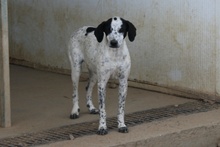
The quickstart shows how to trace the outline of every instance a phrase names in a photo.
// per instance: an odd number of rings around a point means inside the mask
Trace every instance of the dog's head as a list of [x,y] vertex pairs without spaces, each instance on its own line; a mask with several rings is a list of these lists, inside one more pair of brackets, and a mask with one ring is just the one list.
[[127,34],[128,32],[128,37],[131,42],[134,41],[136,34],[136,29],[134,25],[130,22],[119,17],[115,17],[108,19],[109,20],[103,22],[96,28],[94,33],[96,37],[98,42],[100,42],[103,40],[104,34],[105,33],[108,46],[112,48],[119,48],[123,43],[123,41]]

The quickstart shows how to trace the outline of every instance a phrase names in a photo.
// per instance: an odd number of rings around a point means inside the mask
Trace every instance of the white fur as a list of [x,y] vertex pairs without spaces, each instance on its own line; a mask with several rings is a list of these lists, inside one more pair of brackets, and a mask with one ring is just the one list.
[[[127,88],[128,84],[127,80],[130,72],[130,68],[131,64],[129,52],[125,41],[122,33],[118,33],[122,23],[121,19],[117,16],[117,20],[112,19],[111,28],[111,33],[107,36],[104,35],[102,42],[98,42],[93,32],[91,32],[86,35],[85,36],[87,27],[83,27],[73,34],[70,40],[69,45],[69,57],[71,65],[72,73],[71,73],[73,84],[73,107],[71,113],[71,117],[76,118],[79,116],[78,84],[80,73],[81,65],[84,60],[89,70],[90,78],[87,89],[87,105],[91,113],[98,113],[98,110],[94,106],[92,100],[92,90],[94,85],[98,82],[99,111],[100,119],[99,123],[98,134],[103,135],[107,133],[106,116],[105,105],[106,89],[106,85],[109,79],[110,78],[114,78],[119,80],[119,93],[118,124],[118,129],[123,128],[127,129],[124,120],[124,113],[125,101],[127,93]],[[110,45],[111,40],[117,40],[118,44],[118,48],[111,48]]]

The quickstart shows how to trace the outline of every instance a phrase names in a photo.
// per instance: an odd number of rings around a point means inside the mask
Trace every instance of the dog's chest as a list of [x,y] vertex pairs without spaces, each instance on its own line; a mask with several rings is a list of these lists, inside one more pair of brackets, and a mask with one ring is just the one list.
[[97,48],[90,48],[87,52],[85,56],[85,60],[88,67],[88,68],[94,72],[99,73],[103,73],[110,74],[112,78],[117,78],[120,73],[121,72],[125,70],[129,67],[130,67],[130,58],[129,54],[126,49],[115,49],[104,47],[99,47]]
[[117,49],[115,51],[111,49],[111,51],[107,52],[106,52],[104,56],[101,56],[100,61],[100,69],[97,69],[105,73],[109,73],[111,77],[111,78],[115,78],[117,79],[121,72],[122,72],[127,69],[125,68],[129,66],[130,62],[129,63],[127,56],[129,55],[125,55],[121,52],[116,51]]

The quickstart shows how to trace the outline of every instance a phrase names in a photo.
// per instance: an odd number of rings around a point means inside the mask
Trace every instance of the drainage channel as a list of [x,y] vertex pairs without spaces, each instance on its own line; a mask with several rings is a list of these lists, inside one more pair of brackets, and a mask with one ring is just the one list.
[[[20,136],[1,139],[0,140],[0,146],[7,147],[24,147],[40,145],[47,144],[59,141],[69,140],[75,138],[81,137],[87,135],[91,135],[96,133],[98,126],[98,120],[94,121],[77,124],[70,125],[52,129],[35,133],[25,134]],[[137,112],[125,115],[125,120],[128,127],[134,126],[139,124],[151,122],[169,118],[179,115],[187,115],[195,113],[204,112],[210,111],[211,110],[220,108],[220,104],[214,103],[216,104],[212,104],[199,101],[194,101],[196,102],[190,102],[183,104],[182,104],[175,106],[169,106],[161,108],[157,108],[144,111]],[[110,130],[117,129],[117,121],[116,117],[112,117],[107,119],[108,129]]]

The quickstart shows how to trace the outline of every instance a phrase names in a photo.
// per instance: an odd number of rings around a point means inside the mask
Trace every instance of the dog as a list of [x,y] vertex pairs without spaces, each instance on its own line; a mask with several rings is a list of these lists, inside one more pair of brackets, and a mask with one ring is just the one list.
[[[91,114],[99,114],[99,125],[98,129],[97,134],[104,135],[108,133],[107,129],[106,118],[105,104],[106,92],[106,84],[110,78],[119,79],[119,105],[117,119],[118,117],[118,131],[122,133],[127,133],[128,129],[124,121],[124,112],[125,104],[127,93],[128,81],[128,77],[130,72],[131,62],[130,58],[129,51],[126,44],[125,38],[128,34],[128,38],[132,43],[136,36],[136,29],[134,25],[130,22],[122,18],[118,17],[114,17],[103,22],[96,27],[86,26],[81,28],[72,35],[69,44],[68,49],[69,47],[68,53],[71,66],[71,74],[73,86],[73,106],[70,117],[71,119],[75,119],[79,117],[79,113],[80,111],[79,107],[78,88],[78,84],[81,70],[81,66],[84,61],[87,66],[89,74],[89,80],[88,84],[86,88],[87,94],[86,93],[87,105],[88,109]],[[99,109],[95,108],[92,101],[92,89],[97,82],[98,90]]]

